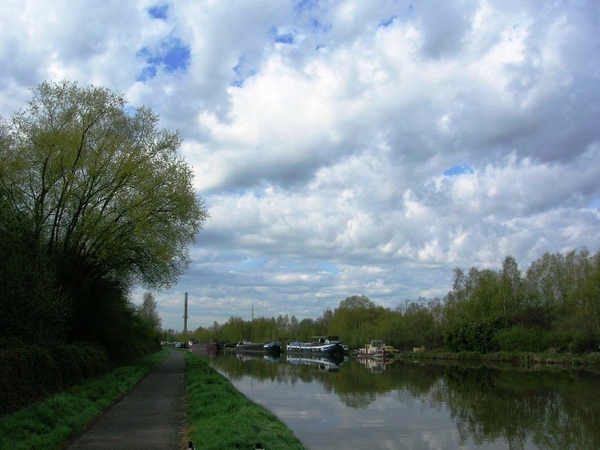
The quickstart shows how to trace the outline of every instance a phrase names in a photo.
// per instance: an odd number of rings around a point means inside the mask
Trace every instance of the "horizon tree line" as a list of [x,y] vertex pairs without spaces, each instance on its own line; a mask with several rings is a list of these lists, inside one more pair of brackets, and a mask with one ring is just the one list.
[[[422,346],[427,349],[452,352],[475,351],[479,352],[508,351],[562,352],[581,353],[597,351],[600,343],[600,251],[593,254],[585,247],[578,251],[547,253],[530,264],[526,271],[522,272],[513,256],[506,256],[500,270],[471,268],[467,271],[454,267],[453,288],[442,298],[407,300],[400,303],[393,309],[380,306],[364,295],[353,295],[341,301],[336,309],[327,309],[317,319],[307,318],[299,320],[294,316],[259,317],[249,321],[233,316],[225,323],[199,328],[188,334],[200,342],[217,341],[223,343],[248,339],[259,341],[268,339],[285,342],[296,340],[307,340],[316,335],[337,335],[352,348],[361,347],[372,339],[380,339],[402,351]],[[163,330],[163,336],[177,337],[175,330]]]

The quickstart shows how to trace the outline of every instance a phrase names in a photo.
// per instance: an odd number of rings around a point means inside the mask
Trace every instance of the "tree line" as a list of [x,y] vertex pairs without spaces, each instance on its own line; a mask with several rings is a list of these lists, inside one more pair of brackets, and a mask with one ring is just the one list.
[[[410,350],[414,347],[453,352],[489,352],[504,351],[585,353],[599,350],[600,340],[600,251],[593,254],[586,248],[562,253],[547,253],[530,264],[526,271],[521,271],[514,257],[507,255],[500,270],[471,268],[467,271],[458,267],[454,269],[452,289],[442,298],[420,299],[401,302],[393,309],[379,306],[364,295],[353,295],[340,302],[338,308],[325,310],[317,319],[307,318],[299,321],[295,316],[261,317],[248,322],[239,317],[232,317],[224,324],[215,323],[208,328],[200,327],[190,335],[200,341],[236,342],[242,339],[291,341],[296,340],[307,340],[316,335],[337,335],[352,348],[360,347],[372,339],[380,339],[401,350]],[[165,338],[174,338],[173,329],[162,332]]]

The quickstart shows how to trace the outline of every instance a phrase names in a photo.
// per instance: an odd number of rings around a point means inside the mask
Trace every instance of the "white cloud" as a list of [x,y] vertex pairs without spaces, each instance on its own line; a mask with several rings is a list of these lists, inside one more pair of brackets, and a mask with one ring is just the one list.
[[442,296],[450,289],[453,266],[499,267],[506,254],[513,254],[523,269],[545,251],[561,251],[588,246],[593,252],[600,247],[600,134],[597,121],[600,102],[600,36],[594,1],[556,3],[455,0],[433,5],[390,2],[316,2],[304,8],[289,2],[252,1],[138,2],[53,2],[8,0],[0,5],[2,32],[0,36],[0,114],[8,116],[27,102],[30,88],[45,80],[65,78],[106,86],[123,92],[133,105],[147,104],[161,116],[164,127],[180,129],[184,142],[181,153],[196,172],[195,184],[212,214],[191,251],[194,263],[176,287],[157,295],[164,325],[181,329],[183,292],[190,292],[192,326],[224,322],[232,315],[248,318],[253,304],[262,315],[286,314],[314,318],[352,294],[365,294],[378,304],[392,307],[408,298]]

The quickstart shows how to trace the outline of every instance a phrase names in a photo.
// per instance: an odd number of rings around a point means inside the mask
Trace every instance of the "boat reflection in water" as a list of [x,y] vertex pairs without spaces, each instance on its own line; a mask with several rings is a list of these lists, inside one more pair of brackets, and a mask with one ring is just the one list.
[[337,360],[339,371],[326,355],[307,355],[283,353],[279,362],[271,362],[258,353],[248,362],[243,362],[234,355],[223,352],[215,358],[206,358],[207,363],[228,378],[237,389],[253,401],[271,410],[300,438],[307,449],[318,450],[367,448],[371,450],[408,449],[448,449],[479,450],[517,449],[526,450],[600,449],[600,371],[598,367],[544,366],[527,367],[478,362],[442,361],[415,361],[396,357],[385,363],[378,363],[376,358]]
[[248,362],[254,360],[261,360],[269,362],[280,362],[281,360],[280,355],[269,354],[265,354],[261,355],[256,353],[237,353],[237,360],[244,362]]
[[320,372],[337,372],[342,364],[347,361],[347,357],[340,355],[300,355],[288,354],[284,357],[267,354],[260,355],[256,353],[237,353],[237,360],[246,363],[253,361],[258,360],[274,363],[287,363],[293,366],[297,366],[304,365],[313,367]]
[[364,366],[372,373],[381,373],[387,368],[385,367],[395,361],[393,358],[380,357],[382,358],[356,358],[359,363]]
[[314,367],[319,371],[324,372],[335,372],[339,371],[340,366],[344,363],[345,357],[341,355],[319,355],[319,356],[295,354],[286,354],[286,362],[287,362],[293,365],[306,365]]

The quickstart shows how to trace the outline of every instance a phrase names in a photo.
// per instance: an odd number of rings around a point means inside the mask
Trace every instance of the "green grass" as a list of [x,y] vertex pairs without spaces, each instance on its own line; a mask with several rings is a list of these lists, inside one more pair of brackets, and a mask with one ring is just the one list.
[[185,355],[185,376],[189,407],[187,431],[190,439],[198,450],[211,450],[252,449],[258,441],[268,450],[306,450],[298,438],[272,412],[250,400],[234,388],[228,380],[214,370],[197,356],[187,351]]
[[[252,449],[258,441],[268,450],[306,450],[299,439],[270,411],[250,400],[234,388],[230,382],[198,357],[185,350],[185,376],[188,401],[188,414],[187,433],[198,450]],[[29,450],[33,449],[58,450],[81,431],[96,417],[132,388],[149,373],[169,354],[169,350],[163,350],[132,365],[121,367],[105,375],[90,379],[61,393],[49,397],[13,414],[0,417],[0,450]]]
[[65,391],[35,403],[13,414],[0,417],[0,450],[21,450],[40,449],[49,450],[58,449],[79,432],[92,420],[134,386],[149,373],[169,354],[169,350],[163,350],[141,360],[135,364],[119,368],[107,374],[90,379]]

